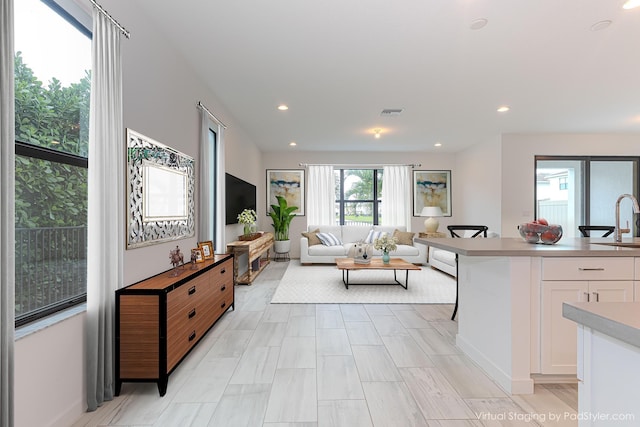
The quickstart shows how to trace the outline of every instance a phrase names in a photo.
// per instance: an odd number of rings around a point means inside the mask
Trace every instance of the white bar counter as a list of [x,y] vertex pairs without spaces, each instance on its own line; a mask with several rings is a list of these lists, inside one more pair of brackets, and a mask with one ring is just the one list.
[[578,398],[579,412],[582,416],[579,422],[579,427],[604,426],[640,426],[640,405],[638,400],[640,395],[640,302],[623,302],[621,303],[563,303],[563,316],[578,324],[577,340],[579,393]]
[[[631,287],[630,298],[633,298],[634,273],[640,276],[640,248],[606,245],[614,243],[612,238],[564,238],[554,245],[530,244],[519,238],[418,238],[421,243],[458,254],[458,332],[456,338],[456,345],[481,367],[497,383],[509,394],[532,394],[534,389],[534,381],[547,382],[559,382],[576,381],[575,325],[562,317],[562,303],[566,297],[581,298],[583,293],[595,299],[601,294],[605,300],[608,291],[583,292],[582,287],[604,283],[624,284]],[[574,286],[575,290],[556,292],[551,286],[555,284],[562,286]],[[625,238],[622,243],[640,245],[640,238]],[[557,348],[568,345],[570,353]],[[627,288],[623,295],[630,295]]]

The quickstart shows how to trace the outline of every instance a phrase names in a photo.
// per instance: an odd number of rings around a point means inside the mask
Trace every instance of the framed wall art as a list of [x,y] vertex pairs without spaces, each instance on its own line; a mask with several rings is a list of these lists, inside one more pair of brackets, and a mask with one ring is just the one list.
[[297,170],[277,170],[267,169],[266,173],[267,183],[266,209],[267,215],[271,210],[271,205],[278,205],[276,196],[281,196],[285,198],[289,206],[295,206],[299,208],[293,212],[296,216],[305,216],[305,174],[303,169]]
[[424,206],[436,206],[440,207],[445,217],[452,215],[451,202],[451,170],[425,170],[421,171],[413,170],[413,184],[414,188],[413,199],[413,216],[419,216]]
[[194,159],[182,153],[134,131],[128,128],[126,132],[127,144],[127,248],[134,248],[193,236],[195,232],[195,194]]

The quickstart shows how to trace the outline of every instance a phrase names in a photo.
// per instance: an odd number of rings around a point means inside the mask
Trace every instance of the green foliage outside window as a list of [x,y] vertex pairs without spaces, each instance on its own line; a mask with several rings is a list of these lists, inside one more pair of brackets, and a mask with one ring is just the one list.
[[[33,72],[23,61],[19,51],[15,59],[15,118],[16,140],[46,148],[83,157],[88,156],[88,136],[90,89],[90,75],[88,71],[79,83],[72,84],[68,87],[62,87],[59,80],[53,79],[46,88],[35,76]],[[16,162],[16,226],[26,228],[86,225],[87,199],[87,169],[17,155]]]

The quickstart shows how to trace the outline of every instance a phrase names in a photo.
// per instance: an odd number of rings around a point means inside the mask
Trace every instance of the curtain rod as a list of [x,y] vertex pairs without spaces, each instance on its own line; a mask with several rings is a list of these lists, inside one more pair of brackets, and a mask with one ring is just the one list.
[[392,166],[409,166],[413,168],[417,167],[421,167],[421,164],[383,164],[385,165],[379,164],[317,164],[299,163],[299,166],[303,167],[314,166],[324,166],[347,167],[369,167]]
[[227,126],[220,120],[200,101],[198,101],[197,106],[202,109],[210,115],[216,121],[224,128],[222,129],[227,129]]
[[96,9],[106,17],[121,31],[124,36],[128,39],[130,38],[130,32],[115,20],[103,7],[94,0],[90,0],[90,1]]

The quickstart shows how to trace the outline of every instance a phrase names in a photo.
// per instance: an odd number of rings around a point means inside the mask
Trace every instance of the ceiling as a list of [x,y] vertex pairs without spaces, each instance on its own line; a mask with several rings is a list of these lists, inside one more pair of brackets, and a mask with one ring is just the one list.
[[[623,0],[354,0],[245,0],[223,1],[183,0],[178,3],[152,0],[137,1],[206,82],[235,120],[263,151],[301,150],[324,151],[406,151],[455,152],[480,142],[495,140],[503,133],[640,133],[640,9],[622,10]],[[381,117],[382,109],[403,109],[396,117]],[[608,27],[594,31],[593,25],[604,20],[612,21]],[[478,18],[488,20],[482,29],[471,29]],[[498,114],[497,107],[509,104],[511,111]],[[381,139],[373,138],[373,129],[381,129]],[[280,112],[276,107],[284,102],[290,109]]]

